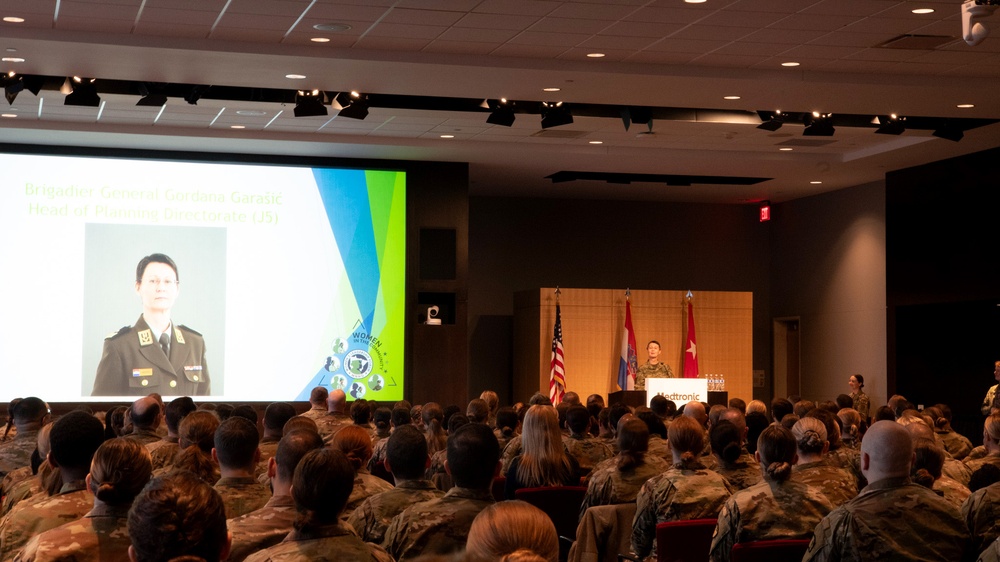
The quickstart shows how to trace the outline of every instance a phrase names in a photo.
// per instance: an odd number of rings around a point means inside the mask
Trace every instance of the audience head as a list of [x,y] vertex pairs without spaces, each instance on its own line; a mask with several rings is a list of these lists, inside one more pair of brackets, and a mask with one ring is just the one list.
[[373,448],[370,434],[364,429],[355,425],[341,427],[334,435],[330,447],[341,452],[356,472],[365,467],[372,456]]
[[835,415],[826,410],[817,408],[810,411],[805,417],[813,417],[823,422],[827,433],[827,439],[829,442],[831,451],[836,450],[841,445],[840,436],[841,432],[839,423]]
[[896,418],[894,411],[890,407],[886,406],[882,406],[877,408],[874,416],[874,421],[894,421]]
[[60,467],[65,477],[67,473],[82,472],[79,476],[80,480],[89,469],[94,453],[104,441],[104,427],[95,417],[80,411],[74,411],[62,416],[53,423],[50,435],[50,446],[49,461],[55,467]]
[[772,421],[779,424],[784,417],[785,416],[793,413],[794,409],[792,402],[784,398],[779,397],[772,400],[771,405]]
[[754,399],[748,404],[746,410],[746,414],[748,415],[752,413],[759,413],[767,416],[767,405],[763,401]]
[[136,439],[113,439],[104,442],[98,447],[93,457],[89,473],[86,478],[89,489],[98,500],[112,506],[128,506],[149,481],[152,473],[152,463],[149,451]]
[[913,444],[908,431],[896,422],[880,421],[873,424],[866,434],[861,446],[861,467],[862,473],[871,484],[886,478],[908,476],[913,455]]
[[447,441],[447,468],[456,486],[475,489],[489,489],[497,472],[500,454],[498,441],[489,427],[481,424],[467,424],[455,432]]
[[809,412],[816,408],[815,402],[808,400],[801,400],[793,404],[793,412],[801,418],[806,416]]
[[792,466],[797,462],[796,441],[792,432],[779,425],[769,425],[761,434],[758,440],[758,445],[756,455],[761,465],[765,478],[772,481],[787,481],[792,475]]
[[226,525],[225,506],[219,493],[203,480],[188,471],[175,471],[154,479],[146,486],[135,500],[128,514],[127,528],[132,544],[129,550],[130,558],[135,562],[165,562],[185,555],[196,556],[207,562],[216,562],[228,558],[230,540]]
[[516,433],[519,422],[517,414],[512,408],[505,407],[497,410],[496,419],[496,427],[506,439],[512,438]]
[[659,394],[658,394],[651,397],[649,406],[651,411],[661,419],[668,419],[667,410],[667,405],[669,401],[667,398]]
[[749,412],[745,418],[745,422],[747,430],[746,436],[744,440],[744,444],[748,451],[752,453],[756,451],[756,445],[760,435],[767,426],[770,425],[768,418],[764,413],[756,412]]
[[851,408],[845,408],[838,411],[837,417],[841,427],[841,432],[843,436],[847,436],[855,439],[860,437],[861,423],[861,417],[858,411]]
[[132,404],[132,421],[135,427],[142,430],[151,431],[156,429],[159,425],[161,413],[159,401],[151,396],[146,396],[135,400]]
[[314,420],[304,415],[296,415],[289,419],[282,428],[282,435],[286,435],[292,431],[299,430],[308,430],[318,432],[318,426]]
[[345,413],[346,405],[346,393],[341,389],[336,389],[329,393],[326,402],[328,411],[336,413]]
[[643,463],[645,454],[648,450],[649,430],[648,425],[640,419],[634,418],[627,420],[623,423],[617,436],[617,443],[619,451],[616,464],[618,470],[628,470]]
[[216,406],[214,410],[216,414],[220,421],[224,421],[230,417],[235,409],[234,405],[223,403]]
[[329,391],[324,386],[318,386],[311,389],[309,401],[312,406],[325,406],[327,399],[329,395]]
[[244,417],[234,415],[219,424],[214,436],[214,450],[213,455],[223,468],[252,470],[259,458],[258,444],[260,439],[256,426]]
[[984,423],[983,444],[989,452],[1000,451],[1000,414],[992,414],[986,418]]
[[911,477],[914,482],[928,488],[932,488],[934,481],[941,477],[944,460],[944,451],[936,445],[933,441],[927,440],[921,440],[915,444],[914,453],[914,461],[911,470]]
[[1000,467],[991,463],[986,463],[972,473],[968,487],[970,491],[974,493],[980,489],[984,488],[1000,481]]
[[22,429],[30,424],[44,425],[46,418],[50,416],[49,408],[45,402],[39,398],[35,397],[27,397],[12,405],[10,416],[15,426]]
[[466,415],[471,423],[487,423],[491,412],[490,408],[486,401],[481,399],[474,399],[469,402],[466,411]]
[[350,417],[355,425],[368,425],[371,420],[371,407],[369,401],[360,397],[352,403],[350,407]]
[[411,421],[412,424],[418,427],[418,429],[424,430],[425,428],[423,420],[422,413],[423,406],[418,404],[411,407],[410,411]]
[[322,437],[315,430],[305,429],[295,429],[284,434],[278,444],[274,459],[276,472],[275,476],[283,482],[291,484],[296,466],[309,451],[325,447]]
[[636,417],[647,425],[650,436],[657,435],[664,439],[667,439],[667,428],[662,419],[650,410],[646,409],[637,413]]
[[893,412],[896,417],[900,415],[903,410],[907,409],[907,400],[904,396],[896,394],[890,397],[886,404]]
[[800,417],[792,413],[790,414],[786,414],[780,421],[779,425],[787,429],[791,430],[794,426],[800,419]]
[[557,448],[562,448],[562,436],[559,425],[557,414],[553,407],[541,405],[537,405],[530,407],[523,422],[522,441],[523,453],[541,456],[545,455]]
[[279,435],[281,434],[285,425],[290,419],[296,415],[294,407],[286,402],[276,402],[268,405],[265,410],[264,415],[263,425],[265,433]]
[[798,453],[801,457],[812,457],[825,455],[828,449],[829,445],[826,426],[818,419],[813,417],[805,417],[796,422],[791,431],[795,439]]
[[189,414],[197,410],[195,403],[190,397],[185,396],[173,399],[166,407],[165,419],[168,431],[173,434],[177,434],[181,420]]
[[567,413],[567,425],[572,434],[577,435],[581,435],[585,434],[590,430],[591,418],[589,411],[583,405],[575,405],[570,407]]
[[721,412],[718,419],[715,423],[724,420],[729,421],[734,425],[740,433],[741,440],[745,438],[747,430],[746,418],[744,412],[738,408],[729,407]]
[[728,407],[731,409],[735,409],[739,411],[742,415],[746,414],[747,405],[745,401],[740,398],[734,397],[729,400]]
[[546,396],[540,392],[536,392],[529,399],[528,404],[529,406],[540,405],[552,406],[551,400]]
[[237,417],[241,417],[249,421],[256,426],[259,419],[259,417],[255,409],[251,406],[247,404],[237,405],[233,410],[232,416]]
[[[335,448],[320,448],[312,450],[305,454],[295,469],[292,482],[291,494],[296,506],[297,516],[292,526],[299,532],[309,532],[326,525],[336,523],[354,489],[355,469],[343,453]],[[348,427],[337,432],[345,431]]]
[[441,450],[445,449],[447,442],[447,436],[444,424],[444,412],[438,403],[430,402],[423,406],[421,415],[425,432],[425,437],[428,443],[428,452],[432,455]]
[[668,430],[669,444],[676,462],[691,463],[697,461],[704,448],[704,431],[701,425],[695,418],[686,415],[678,418],[671,424]]
[[466,547],[466,553],[472,561],[496,561],[520,551],[527,551],[549,562],[557,562],[559,558],[559,544],[556,530],[549,516],[538,508],[525,502],[516,500],[496,503],[487,507],[476,516],[468,532]]
[[388,439],[386,454],[386,467],[393,475],[397,482],[404,480],[418,480],[423,478],[429,460],[426,440],[419,430],[412,426],[408,425],[397,428]]
[[391,427],[392,410],[387,407],[380,407],[375,410],[373,417],[374,425],[377,432],[383,434],[389,431]]
[[683,411],[683,416],[694,419],[703,429],[707,427],[708,417],[703,403],[695,401],[692,401],[685,404]]
[[718,422],[719,418],[722,414],[728,407],[718,404],[711,406],[709,410],[708,416],[709,420],[708,427]]
[[605,401],[602,395],[597,394],[593,394],[587,397],[586,406],[592,417],[596,419],[601,410],[605,408]]
[[608,416],[608,423],[611,428],[616,431],[621,418],[626,415],[631,413],[631,412],[628,406],[622,403],[615,403],[610,406]]
[[499,407],[499,396],[494,390],[484,390],[479,397],[482,400],[486,403],[491,415],[491,416],[495,415]]
[[853,408],[854,404],[853,399],[849,395],[845,394],[839,394],[836,398],[836,403],[838,407],[838,411],[841,409]]
[[457,414],[462,414],[462,410],[458,405],[451,404],[443,408],[443,422],[442,426],[445,428],[448,428],[452,417]]
[[198,410],[185,417],[181,422],[179,429],[179,446],[180,450],[174,461],[173,467],[191,471],[212,484],[218,479],[218,471],[211,457],[211,452],[214,445],[215,433],[219,426],[220,421],[212,411]]
[[391,422],[392,428],[396,428],[408,425],[412,425],[412,423],[409,412],[409,408],[400,407],[396,407],[392,409]]
[[469,418],[462,414],[458,413],[451,416],[449,420],[448,429],[449,434],[453,433],[466,424],[470,423]]
[[728,463],[733,463],[739,458],[742,453],[742,445],[743,433],[735,424],[728,420],[722,419],[711,427],[709,434],[712,450],[718,457]]

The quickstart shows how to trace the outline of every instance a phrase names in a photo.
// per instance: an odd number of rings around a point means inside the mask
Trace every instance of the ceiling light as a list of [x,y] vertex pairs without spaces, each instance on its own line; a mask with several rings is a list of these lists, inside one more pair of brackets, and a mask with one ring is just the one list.
[[948,122],[945,122],[943,126],[932,132],[932,135],[936,137],[957,142],[961,140],[964,136],[964,131]]
[[142,97],[136,104],[136,106],[161,107],[167,103],[167,96],[163,93],[164,89],[162,86],[151,89],[149,84],[145,83],[139,83],[138,87],[139,93]]
[[546,92],[559,92],[561,89],[557,87],[546,87],[548,88],[543,88],[543,91]]
[[368,101],[367,96],[356,91],[352,91],[348,94],[344,93],[338,94],[338,100],[342,108],[337,116],[354,119],[363,120],[369,115]]
[[542,102],[541,115],[541,127],[544,129],[573,123],[573,119],[568,109],[564,105],[562,101],[554,103],[548,102]]
[[353,27],[351,25],[343,23],[322,23],[313,25],[313,29],[323,31],[340,32],[349,30]]
[[778,149],[780,150],[778,151],[793,151],[794,149],[790,147],[783,147]]
[[806,127],[803,131],[803,136],[833,136],[835,132],[832,120],[832,114],[821,114],[815,112],[807,117],[805,121]]
[[586,56],[590,58],[602,58],[606,56],[605,53],[602,53],[597,52],[593,53],[588,53]]
[[881,116],[877,118],[880,126],[878,128],[875,132],[879,134],[899,135],[903,133],[905,129],[904,123],[906,119],[905,117],[900,117],[895,114],[888,116]]
[[790,62],[785,62],[781,63],[781,66],[786,67],[795,67],[800,66],[800,62],[788,61]]
[[513,110],[514,102],[502,98],[495,103],[491,113],[487,119],[487,123],[500,126],[511,127],[515,120],[514,109]]
[[315,89],[311,91],[299,90],[296,95],[293,113],[295,117],[328,116],[328,109],[323,105],[324,95],[321,91]]
[[810,184],[817,185],[824,183],[821,181],[810,181]]
[[64,101],[64,105],[91,107],[99,107],[101,100],[97,92],[94,78],[82,78],[75,75],[70,84],[72,89],[71,93],[67,95]]
[[23,80],[20,76],[13,72],[9,72],[8,74],[0,75],[0,83],[3,87],[5,92],[5,96],[10,105],[12,105],[18,95],[25,87]]
[[631,123],[643,124],[647,125],[649,130],[652,131],[652,121],[651,109],[647,107],[624,107],[620,109],[620,114],[626,131],[628,131]]
[[773,112],[761,111],[757,112],[762,122],[757,128],[760,129],[772,132],[776,131],[781,128],[784,122],[784,114],[779,110]]
[[243,125],[231,125],[230,128],[233,129],[245,129],[245,126]]
[[741,99],[741,96],[734,95],[730,95],[728,96],[724,96],[723,100],[728,100],[732,101],[733,100],[737,100]]
[[25,59],[20,57],[3,57],[1,60],[4,62],[9,62],[16,63],[25,62]]
[[315,37],[310,39],[310,41],[318,43],[323,43],[330,42],[330,39],[325,37]]
[[13,23],[22,23],[26,20],[23,19],[25,18],[10,16],[2,18],[4,22]]
[[262,110],[237,110],[235,114],[242,116],[263,116],[267,115],[267,112]]
[[9,113],[2,113],[4,114],[0,114],[0,117],[7,118],[16,118],[17,116],[17,114]]
[[197,85],[192,88],[188,94],[184,96],[184,100],[191,105],[197,105],[197,101],[201,99],[202,95],[211,87],[209,86]]
[[685,0],[685,3],[694,4],[704,3],[708,0]]
[[603,141],[595,140],[591,140],[593,141],[589,141],[589,144],[594,145],[599,145],[603,144]]
[[440,138],[446,139],[450,139],[455,138],[455,135],[447,134],[444,134],[440,135]]
[[288,74],[284,77],[288,79],[299,80],[307,78],[307,76],[306,75],[298,74]]
[[969,103],[965,103],[963,104],[959,104],[956,106],[957,108],[966,109],[974,108],[976,106],[973,104]]
[[917,14],[928,14],[933,13],[936,11],[934,9],[930,8],[917,8],[919,9],[915,9],[911,10],[912,13]]

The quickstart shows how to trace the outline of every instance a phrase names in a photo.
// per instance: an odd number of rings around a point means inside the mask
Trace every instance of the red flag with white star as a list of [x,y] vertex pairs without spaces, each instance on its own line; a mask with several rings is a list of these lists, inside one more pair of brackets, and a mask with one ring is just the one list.
[[684,378],[697,378],[699,373],[695,327],[692,302],[689,296],[688,301],[687,342],[685,347],[684,358]]

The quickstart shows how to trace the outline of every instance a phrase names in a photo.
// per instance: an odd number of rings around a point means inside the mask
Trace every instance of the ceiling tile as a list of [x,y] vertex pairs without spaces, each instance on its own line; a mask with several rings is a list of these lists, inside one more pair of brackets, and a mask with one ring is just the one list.
[[741,41],[728,44],[714,51],[714,54],[726,55],[730,54],[737,55],[762,56],[774,56],[785,52],[789,50],[790,46],[786,44],[756,43]]
[[544,17],[539,20],[529,28],[529,32],[552,33],[558,33],[595,34],[607,28],[608,26],[607,22],[596,20]]
[[545,0],[485,0],[473,9],[474,12],[481,13],[545,16],[549,14],[560,7],[560,2],[549,1]]
[[547,15],[553,17],[590,19],[608,21],[612,21],[619,20],[626,17],[637,10],[635,6],[597,3],[564,2],[563,4]]
[[211,29],[211,25],[192,25],[161,23],[155,23],[141,22],[135,29],[134,33],[146,35],[183,38],[207,38]]
[[848,47],[817,45],[801,45],[790,49],[782,53],[781,56],[788,57],[792,60],[809,59],[834,60],[846,57],[859,51],[859,47]]
[[714,26],[700,25],[696,24],[687,27],[673,34],[671,38],[702,40],[736,41],[756,31],[756,28],[720,26]]
[[706,12],[679,8],[666,8],[644,7],[624,19],[628,21],[662,23],[677,23],[686,24],[695,22],[706,16]]
[[921,22],[906,18],[866,18],[845,26],[841,31],[865,33],[876,33],[881,34],[889,38],[900,34],[911,33],[917,29],[925,25]]
[[296,21],[296,17],[286,16],[263,16],[256,14],[236,13],[227,11],[219,21],[218,27],[222,27],[237,28],[251,30],[279,30],[283,33],[289,29]]
[[655,22],[641,22],[626,21],[622,22],[617,22],[600,32],[600,35],[627,36],[655,38],[659,38],[666,37],[681,29],[684,24]]
[[147,10],[154,9],[169,9],[180,10],[203,11],[211,12],[217,15],[227,4],[229,0],[145,0],[144,14]]
[[[636,52],[633,50],[618,50],[613,48],[595,47],[588,48],[571,48],[559,56],[559,59],[566,60],[584,61],[596,65],[606,64],[612,62],[619,62],[623,60]],[[595,52],[595,49],[599,49],[606,56],[599,58],[588,58],[587,54]],[[601,70],[601,67],[595,65],[595,69]]]
[[133,20],[121,20],[99,19],[76,17],[60,17],[56,25],[56,29],[65,31],[76,30],[103,33],[122,34],[126,34],[130,33],[133,25]]
[[360,5],[328,4],[320,3],[313,6],[306,15],[304,20],[323,20],[314,23],[331,23],[345,21],[361,21],[374,22],[388,12],[387,7],[364,4]]
[[418,39],[391,37],[385,37],[370,35],[366,36],[358,39],[355,47],[367,49],[383,49],[393,51],[401,51],[412,50],[417,51],[421,50],[431,42],[425,39]]
[[810,44],[819,45],[850,47],[874,47],[887,41],[887,36],[883,34],[862,33],[839,31],[838,32],[826,34],[809,42]]
[[308,0],[239,0],[228,4],[227,13],[246,14],[252,14],[266,16],[291,16],[297,19],[312,3]]
[[[31,19],[37,24],[40,19],[44,19],[47,24],[51,24],[51,19],[55,12],[56,0],[4,0],[2,8],[3,16],[17,16],[25,18],[27,24]],[[28,16],[46,16],[43,18]],[[8,24],[4,23],[5,28]]]
[[211,39],[231,41],[239,41],[253,43],[272,43],[276,44],[280,42],[284,34],[284,30],[278,29],[251,29],[239,27],[218,26],[210,35]]
[[704,55],[696,58],[688,64],[694,64],[721,67],[744,68],[749,68],[766,60],[769,57],[763,56],[718,55],[713,53]]
[[771,12],[751,12],[719,11],[704,18],[698,21],[697,25],[725,26],[730,27],[749,27],[762,28],[770,26],[785,17],[784,15]]
[[516,44],[509,42],[495,49],[493,54],[500,56],[522,57],[535,58],[556,58],[566,51],[566,47],[541,45]]
[[144,8],[137,30],[147,25],[180,24],[189,26],[198,25],[210,26],[214,24],[217,18],[217,13],[213,11],[185,10],[177,9],[154,8]]
[[625,62],[636,63],[662,64],[667,65],[685,64],[697,56],[699,56],[695,53],[686,53],[670,51],[651,51],[647,50],[631,55],[625,59]]
[[739,40],[742,41],[760,43],[767,43],[796,45],[809,42],[819,37],[826,35],[826,32],[811,30],[797,30],[766,28],[754,32]]
[[861,50],[846,57],[845,60],[852,61],[868,61],[897,62],[909,60],[917,57],[921,55],[922,51],[902,49],[870,48]]
[[682,53],[704,54],[715,50],[730,43],[730,41],[699,39],[684,39],[671,37],[657,42],[647,47],[646,51],[662,51]]
[[139,12],[140,0],[125,0],[119,3],[100,3],[84,2],[77,0],[63,0],[60,5],[59,14],[59,21],[65,17],[72,18],[105,19],[117,19],[134,21]]
[[388,23],[424,25],[449,26],[454,24],[465,16],[464,12],[412,9],[403,9],[397,8],[390,11],[382,21]]
[[528,28],[540,19],[540,16],[520,15],[512,15],[490,14],[471,13],[466,15],[454,25],[457,27],[465,27],[481,29],[489,29],[512,30],[520,31]]
[[489,54],[499,47],[501,43],[495,42],[487,43],[483,42],[461,41],[454,41],[437,39],[433,41],[423,48],[423,52],[477,55],[482,55]]
[[440,36],[447,28],[442,26],[434,26],[412,25],[388,23],[379,23],[370,30],[368,36],[377,37],[387,37],[403,39],[434,39]]
[[441,40],[469,42],[491,42],[502,43],[508,41],[516,35],[517,31],[505,29],[481,29],[461,27],[450,27],[437,38]]
[[790,15],[773,24],[770,26],[779,29],[811,30],[820,31],[831,31],[838,30],[855,23],[859,21],[859,18],[847,16],[817,15],[803,14],[799,13]]
[[584,48],[609,49],[623,49],[640,50],[651,44],[656,39],[645,37],[629,37],[597,35],[590,38],[582,42],[579,46]]
[[546,33],[526,31],[519,34],[510,40],[511,44],[527,45],[548,46],[573,47],[592,36],[588,34],[560,33]]
[[427,10],[455,11],[462,12],[470,11],[480,4],[482,0],[400,0],[394,4],[404,8],[411,8]]
[[801,13],[861,17],[866,17],[881,13],[899,6],[904,3],[897,0],[824,0],[803,8]]

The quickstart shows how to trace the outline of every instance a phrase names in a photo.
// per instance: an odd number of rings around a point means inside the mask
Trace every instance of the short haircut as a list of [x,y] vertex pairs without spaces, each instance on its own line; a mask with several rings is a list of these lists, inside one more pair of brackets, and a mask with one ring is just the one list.
[[189,471],[174,471],[150,481],[136,499],[128,514],[127,529],[138,562],[163,562],[186,555],[196,556],[208,562],[218,561],[228,535],[224,504],[220,494],[209,484]]
[[667,409],[669,400],[663,396],[658,394],[653,396],[650,401],[649,407],[658,417],[663,418],[667,416]]
[[28,397],[19,401],[13,408],[11,415],[15,422],[28,423],[40,421],[48,413],[48,408],[42,399],[35,397]]
[[305,429],[318,432],[318,424],[312,419],[303,415],[296,415],[289,419],[284,425],[282,429],[283,435],[290,433],[292,431],[300,429]]
[[320,448],[308,452],[298,464],[294,472],[292,483],[292,496],[299,514],[294,524],[295,530],[307,532],[320,526],[335,523],[346,505],[354,486],[355,473],[350,463],[341,451],[328,448]]
[[854,401],[849,395],[845,394],[841,394],[836,397],[836,402],[839,408],[839,409],[850,408],[854,408]]
[[197,408],[192,398],[185,396],[172,400],[166,407],[165,418],[168,429],[176,433],[178,430],[181,420],[189,414],[197,410]]
[[226,467],[241,468],[251,466],[254,461],[254,454],[257,449],[260,436],[255,425],[245,418],[238,416],[233,416],[221,423],[215,433],[214,443],[219,464]]
[[401,480],[410,480],[421,479],[424,474],[428,457],[426,440],[421,432],[415,426],[407,425],[398,428],[389,436],[386,451],[386,459],[393,475]]
[[215,411],[221,422],[228,418],[232,415],[235,408],[230,404],[223,403],[216,406]]
[[645,410],[638,413],[636,417],[643,421],[647,425],[650,435],[658,435],[662,438],[667,439],[667,427],[659,417],[655,413],[650,410]]
[[463,426],[467,424],[471,423],[468,417],[460,413],[456,413],[449,418],[448,429],[449,433],[453,433]]
[[275,455],[275,459],[278,477],[285,482],[291,482],[296,467],[303,457],[310,451],[324,447],[323,439],[317,431],[306,429],[296,429],[285,434],[279,442]]
[[770,422],[765,414],[758,412],[749,412],[744,419],[747,430],[747,435],[745,444],[750,452],[755,452],[758,438],[765,428],[769,426]]
[[743,399],[736,397],[733,398],[728,401],[728,407],[740,410],[741,413],[745,415],[746,411],[746,403]]
[[407,425],[412,425],[412,421],[409,410],[408,408],[400,407],[396,407],[392,410],[391,423],[393,427],[401,427]]
[[177,267],[173,260],[165,254],[159,253],[153,253],[141,259],[138,264],[136,270],[136,283],[141,283],[144,272],[150,263],[160,263],[168,265],[173,270],[178,281],[179,281],[179,275]]
[[360,398],[353,402],[350,408],[350,416],[353,422],[358,425],[367,425],[371,419],[371,407],[368,400]]
[[616,431],[619,421],[621,417],[631,412],[627,405],[619,402],[613,404],[609,407],[608,422],[610,427]]
[[241,417],[246,419],[255,425],[257,424],[259,418],[257,412],[252,406],[245,404],[234,407],[232,412],[232,416]]
[[447,462],[455,486],[477,489],[485,489],[491,486],[500,456],[499,444],[491,429],[482,424],[467,424],[458,430],[448,439],[447,448]]
[[295,409],[292,405],[285,402],[275,402],[268,405],[265,410],[263,424],[264,428],[273,431],[280,431],[288,421],[296,415]]
[[145,409],[140,412],[139,413],[135,407],[132,408],[132,413],[131,418],[134,426],[144,429],[151,429],[160,414],[160,408],[159,403],[154,400]]
[[772,421],[780,422],[785,415],[792,414],[794,410],[794,406],[788,399],[778,397],[772,400],[771,405]]
[[392,412],[388,407],[379,407],[374,411],[373,418],[374,424],[377,430],[388,430],[390,427]]
[[546,405],[551,406],[552,404],[551,400],[546,396],[540,392],[535,392],[529,399],[528,404],[529,406],[536,405]]
[[329,395],[329,391],[325,387],[317,386],[312,389],[309,400],[311,404],[312,403],[316,404],[325,403]]
[[[459,406],[453,404],[447,406],[442,409],[443,420],[442,425],[443,427],[447,428],[450,421],[453,416],[457,414],[461,414],[463,412]],[[427,421],[425,417],[424,422],[426,425]],[[425,407],[426,410],[426,404]]]
[[573,434],[583,434],[590,428],[591,418],[589,411],[583,406],[579,405],[575,405],[570,407],[566,415],[567,425]]
[[104,425],[93,416],[79,411],[73,411],[62,416],[54,422],[50,435],[50,454],[57,464],[68,469],[85,469],[89,467],[95,452],[104,440]]

